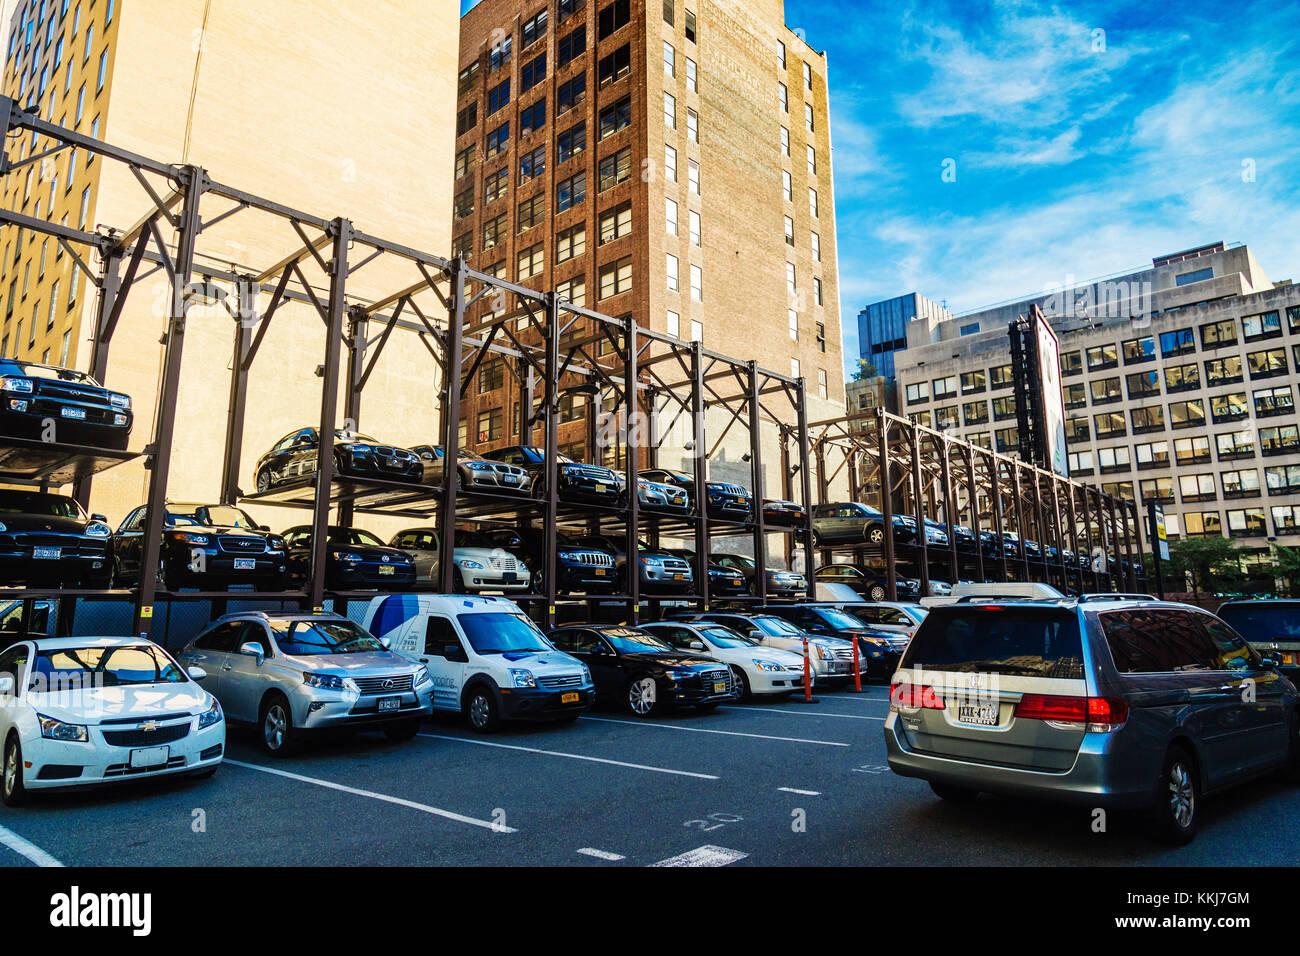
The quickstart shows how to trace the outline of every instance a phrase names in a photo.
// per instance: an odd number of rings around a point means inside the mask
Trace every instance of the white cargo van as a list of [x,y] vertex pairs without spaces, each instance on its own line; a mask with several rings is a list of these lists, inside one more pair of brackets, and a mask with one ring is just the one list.
[[434,682],[433,704],[435,712],[464,713],[475,732],[490,732],[504,719],[573,721],[589,708],[594,700],[594,686],[588,668],[577,659],[555,649],[536,625],[510,600],[498,597],[407,593],[372,598],[362,625],[397,653],[426,666]]

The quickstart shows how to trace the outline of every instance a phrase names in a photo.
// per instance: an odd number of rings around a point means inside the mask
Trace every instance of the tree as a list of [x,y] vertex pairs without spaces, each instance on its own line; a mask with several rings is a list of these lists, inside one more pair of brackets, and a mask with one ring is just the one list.
[[1170,544],[1170,583],[1166,584],[1172,590],[1190,574],[1192,594],[1198,594],[1202,591],[1212,594],[1233,589],[1246,579],[1240,567],[1239,547],[1227,538],[1215,535],[1201,538],[1187,538]]
[[1300,592],[1300,548],[1295,548],[1274,544],[1271,556],[1269,571],[1275,578],[1285,579],[1285,584],[1282,590],[1288,596],[1297,596]]
[[858,369],[853,373],[852,380],[859,381],[876,377],[878,373],[877,367],[869,362],[865,359],[859,357],[858,362]]

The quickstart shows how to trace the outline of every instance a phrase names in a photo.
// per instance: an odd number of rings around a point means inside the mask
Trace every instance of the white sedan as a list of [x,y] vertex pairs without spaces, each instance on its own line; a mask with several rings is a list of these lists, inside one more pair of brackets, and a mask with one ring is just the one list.
[[[793,652],[763,646],[722,625],[702,621],[698,622],[663,622],[640,625],[643,629],[668,642],[678,650],[703,654],[729,665],[733,675],[737,696],[742,699],[754,695],[779,695],[792,693],[803,688],[804,662],[802,656]],[[809,680],[810,687],[816,680],[810,667]]]
[[0,738],[3,742],[3,773],[0,795],[8,806],[20,805],[31,791],[186,773],[210,776],[221,762],[225,743],[225,720],[218,701],[195,682],[206,675],[198,667],[186,672],[164,649],[144,639],[121,637],[34,637],[10,645],[0,656]]

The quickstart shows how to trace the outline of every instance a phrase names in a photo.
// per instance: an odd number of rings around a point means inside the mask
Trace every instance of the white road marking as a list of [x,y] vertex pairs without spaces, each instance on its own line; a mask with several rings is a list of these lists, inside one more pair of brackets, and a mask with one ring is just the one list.
[[847,719],[883,721],[887,718],[874,716],[843,714],[839,714],[821,711],[808,711],[785,708],[742,706],[732,706],[725,705],[720,709],[737,710],[742,710],[747,712],[764,714],[773,713],[788,713],[809,716],[816,716]]
[[818,796],[822,794],[817,791],[804,790],[786,787],[778,787],[778,791],[799,795],[810,796]]
[[720,780],[719,776],[708,774],[632,763],[597,757],[473,739],[461,737],[427,734],[419,734],[420,737],[472,744],[544,755],[592,762],[681,776],[710,780]]
[[24,857],[39,867],[63,867],[64,864],[45,851],[5,827],[0,826],[0,843]]
[[428,805],[373,791],[356,788],[323,779],[311,777],[282,770],[235,760],[227,758],[223,764],[237,766],[355,795],[369,798],[416,810],[458,822],[464,823],[503,833],[519,832],[514,828],[492,821],[478,819]]
[[705,728],[691,727],[670,724],[583,716],[584,720],[615,723],[636,726],[657,727],[691,732],[742,737],[840,747],[849,747],[848,743],[822,741],[809,739],[766,735]]
[[593,848],[581,848],[576,851],[577,853],[608,861],[620,861],[626,858],[622,855]]
[[706,845],[695,849],[660,861],[650,865],[654,867],[721,867],[745,858],[749,854],[713,845]]

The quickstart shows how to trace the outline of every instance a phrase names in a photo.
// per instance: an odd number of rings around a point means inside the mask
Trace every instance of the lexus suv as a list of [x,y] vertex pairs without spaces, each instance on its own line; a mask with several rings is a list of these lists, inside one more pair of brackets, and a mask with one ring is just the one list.
[[1189,843],[1197,832],[1203,796],[1275,770],[1300,779],[1300,693],[1280,672],[1273,651],[1261,655],[1220,618],[1193,606],[1113,595],[1085,595],[1077,599],[971,602],[934,607],[912,639],[892,680],[890,713],[883,728],[889,767],[899,775],[922,778],[943,799],[968,802],[981,792],[1051,798],[1092,807],[1136,808],[1151,813],[1157,834],[1173,843]]
[[[358,433],[336,430],[333,447],[334,464],[338,474],[347,477],[374,478],[408,482],[421,482],[424,472],[423,461],[414,451],[382,443]],[[320,440],[317,427],[307,427],[292,432],[281,439],[258,460],[255,469],[257,491],[261,493],[315,473]]]
[[[104,388],[87,374],[74,370],[10,359],[0,359],[0,434],[118,450],[126,449],[133,421],[130,396]],[[47,439],[48,423],[53,423],[53,430]]]
[[102,515],[87,516],[74,498],[59,494],[10,488],[0,490],[0,585],[33,584],[52,584],[56,586],[97,588],[108,587],[111,575],[109,548],[110,528]]

